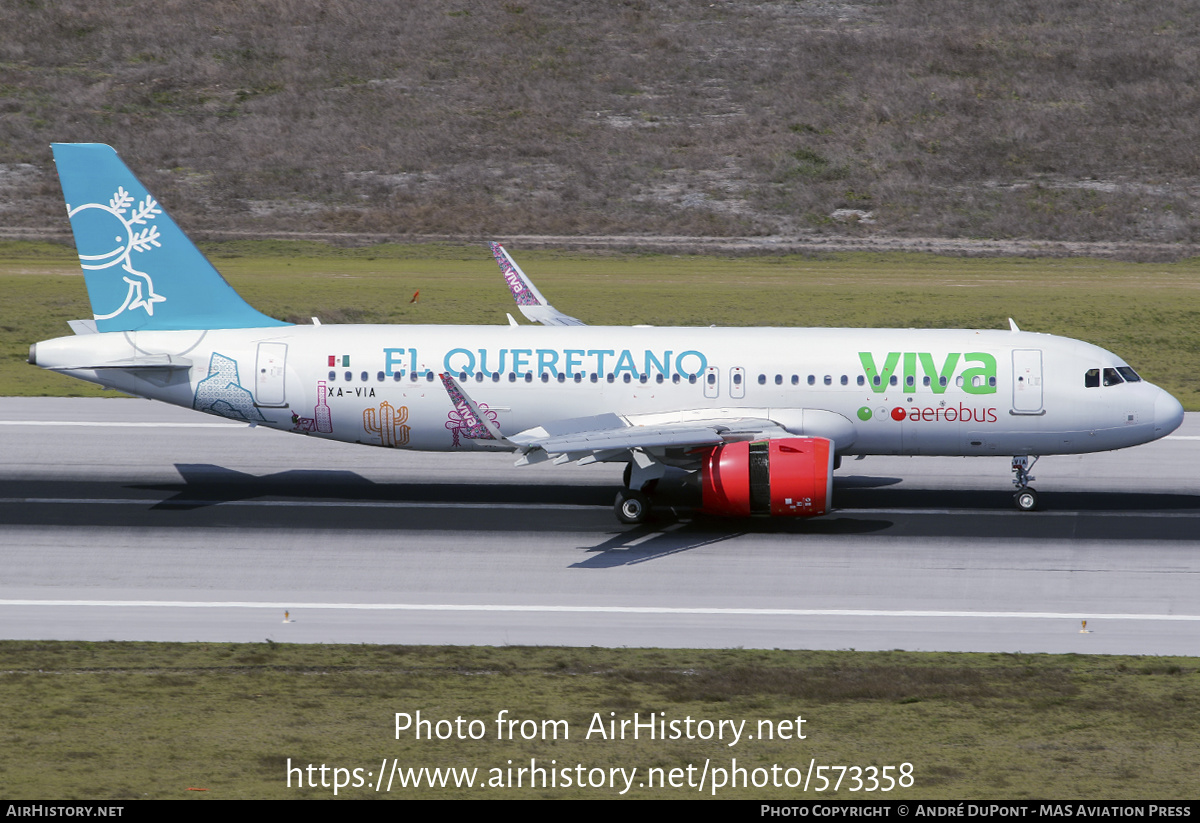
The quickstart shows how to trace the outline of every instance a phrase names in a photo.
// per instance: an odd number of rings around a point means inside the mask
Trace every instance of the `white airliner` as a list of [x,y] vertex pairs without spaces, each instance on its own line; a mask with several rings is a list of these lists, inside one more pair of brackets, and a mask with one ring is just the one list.
[[1119,357],[1091,344],[1049,335],[1007,330],[594,327],[554,310],[501,246],[491,246],[520,310],[540,326],[472,326],[290,325],[258,313],[235,293],[107,145],[55,144],[53,149],[94,314],[92,321],[71,321],[75,336],[40,342],[31,347],[29,362],[114,389],[258,425],[351,443],[429,451],[506,450],[518,455],[517,464],[620,462],[628,465],[614,508],[622,523],[642,522],[653,505],[687,501],[699,511],[723,515],[818,516],[832,510],[832,475],[843,457],[865,455],[1012,455],[1016,506],[1030,510],[1039,503],[1028,472],[1039,455],[1097,452],[1143,444],[1173,432],[1184,419],[1181,404],[1165,391],[1144,381]]

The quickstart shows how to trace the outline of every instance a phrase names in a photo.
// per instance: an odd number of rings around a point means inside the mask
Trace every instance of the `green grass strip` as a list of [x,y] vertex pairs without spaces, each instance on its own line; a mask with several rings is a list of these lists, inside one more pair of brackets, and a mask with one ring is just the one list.
[[[840,789],[826,790],[762,787],[717,789],[716,797],[776,799],[1077,799],[1194,798],[1200,765],[1200,666],[1196,659],[1059,655],[814,652],[799,651],[439,647],[196,643],[0,642],[0,792],[5,798],[114,799],[195,797],[228,798],[332,798],[332,771],[328,788],[287,786],[288,767],[322,766],[375,772],[397,760],[403,768],[476,768],[477,782],[500,779],[503,787],[392,788],[391,797],[541,798],[619,797],[619,789],[509,784],[532,760],[549,770],[636,768],[635,780],[644,782],[652,768],[680,776],[680,787],[631,788],[626,798],[711,797],[712,768],[742,767],[751,781],[756,769],[912,764],[912,787],[853,792],[849,773]],[[633,719],[634,713],[680,723],[680,739],[604,739],[593,723]],[[699,739],[701,721],[746,721],[741,741]],[[449,739],[416,739],[410,730],[396,735],[397,712],[429,721]],[[702,790],[687,784],[688,767],[696,781],[707,760],[711,782]],[[385,796],[361,785],[339,790],[338,797]],[[758,739],[768,725],[790,739]],[[557,739],[541,721],[559,721]],[[519,721],[501,733],[497,720]]]
[[[515,258],[557,307],[594,325],[668,325],[978,328],[1007,328],[1010,316],[1024,329],[1082,339],[1115,352],[1151,381],[1171,391],[1190,410],[1200,410],[1200,262],[1142,263],[1089,259],[956,258],[907,253],[737,257],[609,253],[562,253],[512,248]],[[270,315],[303,323],[315,315],[325,323],[420,323],[503,324],[515,307],[485,246],[384,245],[349,249],[300,240],[209,243],[203,248],[235,288],[255,306]],[[101,389],[29,366],[25,361],[31,342],[69,334],[65,320],[90,316],[84,286],[72,250],[62,246],[17,242],[0,244],[0,395],[102,395]]]

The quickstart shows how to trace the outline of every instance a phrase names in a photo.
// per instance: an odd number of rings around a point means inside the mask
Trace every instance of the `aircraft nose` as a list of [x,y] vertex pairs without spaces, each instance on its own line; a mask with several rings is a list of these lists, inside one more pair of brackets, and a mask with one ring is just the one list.
[[1169,434],[1177,429],[1182,423],[1184,415],[1183,407],[1178,400],[1165,391],[1160,391],[1155,401],[1154,412],[1155,434],[1160,437]]

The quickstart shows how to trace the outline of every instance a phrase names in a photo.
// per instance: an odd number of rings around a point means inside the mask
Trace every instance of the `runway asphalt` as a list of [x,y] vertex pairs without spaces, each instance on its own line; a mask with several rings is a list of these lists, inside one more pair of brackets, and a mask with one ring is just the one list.
[[611,513],[620,467],[515,467],[507,455],[419,454],[334,443],[248,427],[145,400],[0,398],[0,637],[18,639],[241,641],[949,650],[1200,655],[1200,415],[1188,415],[1181,430],[1163,441],[1123,452],[1043,458],[1034,471],[1045,510],[1027,514],[1013,510],[1007,458],[870,458],[845,463],[835,479],[834,515],[803,521],[663,517],[647,527],[620,526]]

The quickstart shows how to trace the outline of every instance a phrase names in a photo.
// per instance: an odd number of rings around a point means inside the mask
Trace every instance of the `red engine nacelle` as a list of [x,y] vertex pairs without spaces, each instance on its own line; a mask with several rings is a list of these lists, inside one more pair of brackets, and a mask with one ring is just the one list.
[[701,471],[702,491],[702,512],[731,516],[761,515],[807,517],[825,514],[831,509],[834,450],[831,440],[817,437],[801,437],[763,441],[731,443],[715,447],[705,456]]

